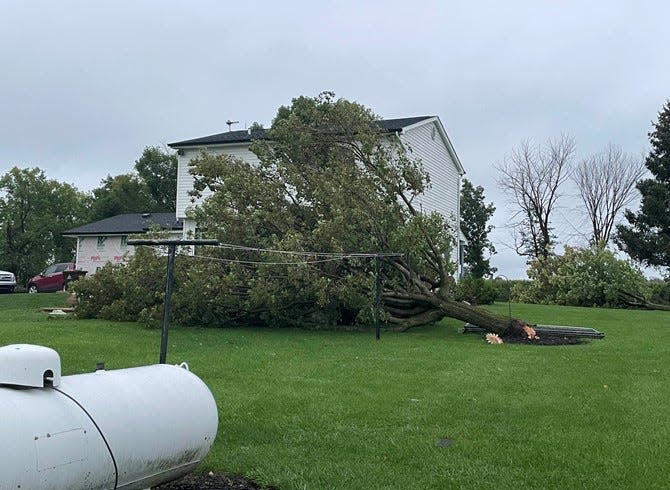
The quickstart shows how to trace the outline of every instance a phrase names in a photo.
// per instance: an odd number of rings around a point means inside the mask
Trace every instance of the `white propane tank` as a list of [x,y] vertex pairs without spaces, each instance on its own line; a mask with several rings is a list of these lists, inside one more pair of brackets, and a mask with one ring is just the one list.
[[145,489],[180,477],[191,471],[208,453],[217,432],[218,414],[215,400],[204,382],[185,368],[164,364],[60,377],[60,358],[56,352],[45,347],[26,345],[0,346],[0,490],[14,490]]

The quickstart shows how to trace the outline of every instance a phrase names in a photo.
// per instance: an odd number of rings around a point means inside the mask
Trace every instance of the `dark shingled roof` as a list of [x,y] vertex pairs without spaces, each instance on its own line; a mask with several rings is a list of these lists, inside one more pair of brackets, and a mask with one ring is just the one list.
[[393,132],[400,131],[404,128],[425,120],[436,116],[419,116],[415,117],[392,119],[380,120],[378,123],[381,128],[389,132]]
[[170,147],[195,146],[199,146],[211,144],[239,143],[248,142],[258,139],[266,139],[266,130],[264,129],[250,131],[246,130],[231,131],[193,139],[169,144]]
[[68,230],[61,234],[67,236],[110,234],[127,234],[144,233],[153,225],[158,225],[161,229],[168,230],[183,230],[183,222],[181,219],[177,220],[173,211],[169,213],[149,213],[127,214],[118,215]]
[[[264,128],[250,131],[246,130],[231,131],[183,141],[168,144],[168,146],[175,148],[193,146],[201,146],[234,143],[243,143],[258,139],[267,139],[267,132]],[[378,123],[381,128],[388,132],[397,132],[406,127],[436,116],[420,116],[416,117],[380,120]]]

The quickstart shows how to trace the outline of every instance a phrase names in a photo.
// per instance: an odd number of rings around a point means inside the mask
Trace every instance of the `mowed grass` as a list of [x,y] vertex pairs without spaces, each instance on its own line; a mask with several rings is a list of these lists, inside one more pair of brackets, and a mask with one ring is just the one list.
[[[590,326],[606,332],[606,339],[575,346],[487,345],[479,336],[456,333],[462,322],[447,320],[435,326],[402,333],[383,333],[379,342],[368,332],[303,331],[296,329],[228,329],[172,328],[167,361],[174,363],[185,361],[212,389],[220,411],[218,437],[200,471],[235,473],[286,489],[602,488],[669,488],[668,459],[670,453],[669,312],[512,305],[513,315],[531,322]],[[35,343],[55,348],[61,355],[64,375],[92,371],[97,360],[105,360],[108,370],[158,362],[160,333],[134,324],[93,320],[49,319],[37,307],[63,304],[64,295],[0,295],[0,344]],[[492,307],[503,315],[507,313],[507,304]],[[440,448],[439,440],[451,439],[454,443]]]

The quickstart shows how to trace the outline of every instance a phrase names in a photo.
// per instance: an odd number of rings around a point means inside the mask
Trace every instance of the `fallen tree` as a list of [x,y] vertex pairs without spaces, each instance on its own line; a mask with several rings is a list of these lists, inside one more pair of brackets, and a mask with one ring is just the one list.
[[619,295],[622,302],[629,307],[646,309],[653,310],[670,311],[670,305],[665,304],[653,303],[648,300],[642,295],[623,290],[619,290]]
[[[325,93],[315,98],[298,97],[290,106],[280,108],[270,130],[250,147],[260,161],[256,166],[229,155],[202,154],[190,163],[194,181],[194,197],[208,196],[191,214],[208,236],[229,244],[243,244],[248,247],[230,247],[208,252],[210,258],[224,261],[220,271],[226,283],[235,284],[236,305],[243,320],[270,323],[279,319],[311,318],[315,321],[345,325],[370,323],[374,315],[375,262],[355,253],[386,254],[382,264],[384,321],[393,329],[402,330],[438,321],[446,316],[477,324],[495,333],[534,336],[532,329],[523,321],[499,316],[452,299],[454,266],[450,259],[455,231],[444,215],[423,212],[416,204],[430,184],[430,177],[408,148],[402,145],[397,135],[383,130],[372,112],[359,104]],[[298,252],[300,261],[289,262],[282,250]]]

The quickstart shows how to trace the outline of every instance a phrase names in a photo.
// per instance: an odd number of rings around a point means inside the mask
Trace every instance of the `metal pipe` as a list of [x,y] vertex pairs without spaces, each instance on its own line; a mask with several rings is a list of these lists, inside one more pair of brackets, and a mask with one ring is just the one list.
[[165,294],[162,329],[161,336],[160,357],[159,364],[165,364],[166,362],[170,316],[171,298],[173,289],[174,277],[174,268],[176,247],[173,243],[168,246],[168,257]]
[[379,340],[380,338],[380,319],[381,297],[381,287],[380,264],[381,259],[378,254],[375,258],[376,285],[375,306],[375,313],[376,335],[376,339]]

